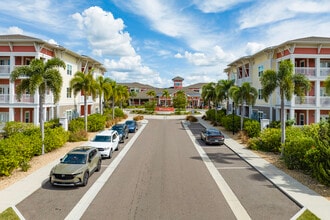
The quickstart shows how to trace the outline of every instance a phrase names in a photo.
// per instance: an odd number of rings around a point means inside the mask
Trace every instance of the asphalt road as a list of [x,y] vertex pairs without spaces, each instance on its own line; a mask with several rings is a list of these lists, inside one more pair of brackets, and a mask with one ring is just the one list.
[[[193,142],[197,142],[212,161],[214,166],[232,190],[251,219],[289,219],[301,209],[261,175],[225,146],[207,146],[199,140],[199,133],[202,127],[198,124],[193,124],[188,127],[195,136],[197,140],[191,140],[181,123],[181,120],[150,120],[145,128],[103,186],[86,210],[82,211],[81,219],[236,219],[235,210],[232,210],[212,176],[194,146]],[[113,162],[119,154],[126,146],[122,143],[120,151],[115,153],[113,158],[109,160],[104,160],[101,172],[92,174],[87,187],[53,187],[46,180],[41,184],[41,188],[16,206],[26,219],[65,219],[70,212],[100,176]]]

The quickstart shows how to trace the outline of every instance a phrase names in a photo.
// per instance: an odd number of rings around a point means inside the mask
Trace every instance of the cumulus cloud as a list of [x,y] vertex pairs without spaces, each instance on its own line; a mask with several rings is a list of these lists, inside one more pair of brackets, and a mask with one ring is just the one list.
[[135,51],[131,44],[131,39],[129,33],[125,32],[124,29],[125,28],[123,20],[119,18],[117,19],[114,18],[111,12],[107,12],[99,7],[91,7],[80,13],[76,13],[71,16],[75,19],[77,23],[78,27],[86,36],[93,51],[93,55],[104,56],[135,56]]
[[255,42],[248,42],[246,46],[245,52],[247,55],[251,55],[265,48],[266,47],[262,44]]
[[21,34],[22,35],[24,31],[20,28],[15,26],[12,26],[11,28],[10,26],[6,32],[6,34]]

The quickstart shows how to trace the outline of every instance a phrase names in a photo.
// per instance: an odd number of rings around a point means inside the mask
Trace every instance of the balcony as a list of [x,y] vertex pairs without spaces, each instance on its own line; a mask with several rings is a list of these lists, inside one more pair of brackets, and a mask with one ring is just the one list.
[[324,97],[320,97],[320,106],[323,107],[329,107],[330,105],[330,97],[328,96],[322,96]]
[[323,77],[328,77],[326,76],[330,75],[330,68],[326,68],[322,67],[324,68],[320,68],[320,76]]
[[8,94],[0,94],[0,103],[9,103],[9,99],[10,95]]
[[15,102],[20,103],[34,103],[34,96],[29,94],[25,94],[23,95],[22,95],[20,100],[17,99],[17,96]]
[[315,107],[316,105],[316,97],[314,96],[305,96],[304,98],[296,97],[295,98],[295,105],[298,106],[310,106]]
[[6,74],[6,75],[10,73],[10,65],[0,65],[0,73],[1,75]]
[[302,74],[309,78],[317,77],[316,76],[316,68],[314,67],[295,67],[295,73],[298,74]]

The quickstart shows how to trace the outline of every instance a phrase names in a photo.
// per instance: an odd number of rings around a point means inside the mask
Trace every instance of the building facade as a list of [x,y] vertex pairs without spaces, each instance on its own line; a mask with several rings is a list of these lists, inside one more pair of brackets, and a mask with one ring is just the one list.
[[[92,69],[95,78],[100,75],[104,75],[105,70],[99,62],[89,57],[80,55],[76,53],[58,45],[51,44],[40,39],[22,35],[0,35],[0,121],[2,125],[6,122],[11,121],[25,122],[30,123],[39,124],[39,93],[33,94],[24,93],[19,101],[16,96],[15,87],[20,83],[20,79],[12,83],[10,79],[11,72],[18,66],[29,65],[34,58],[41,59],[46,61],[55,57],[60,58],[66,65],[66,69],[60,68],[59,70],[63,79],[63,83],[59,101],[55,103],[51,92],[47,91],[45,103],[44,102],[45,111],[44,120],[47,121],[56,118],[66,118],[69,120],[76,116],[81,116],[85,114],[83,105],[84,105],[83,95],[79,94],[75,98],[70,88],[70,81],[74,76],[77,71],[87,72]],[[88,114],[99,112],[98,101],[94,101],[89,96],[88,103]]]
[[241,106],[237,111],[238,115],[245,108],[246,117],[257,119],[268,119],[271,121],[276,121],[280,120],[280,97],[278,88],[266,103],[262,96],[262,90],[260,82],[260,78],[265,70],[270,69],[277,71],[281,60],[290,60],[294,65],[294,73],[304,74],[311,81],[311,89],[306,95],[305,99],[301,100],[299,97],[295,96],[290,100],[285,101],[285,105],[286,119],[293,119],[296,125],[303,125],[320,122],[321,119],[329,117],[330,107],[330,97],[325,94],[324,80],[330,75],[330,38],[314,37],[307,37],[288,41],[273,47],[269,47],[250,56],[242,57],[229,64],[225,71],[228,75],[228,79],[234,79],[237,86],[241,86],[243,82],[248,82],[258,90],[258,97],[255,106]]

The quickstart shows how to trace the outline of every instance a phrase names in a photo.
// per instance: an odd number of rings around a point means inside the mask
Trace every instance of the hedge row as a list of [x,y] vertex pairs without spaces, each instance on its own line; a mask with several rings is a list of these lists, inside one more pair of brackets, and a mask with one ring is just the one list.
[[[16,123],[10,123],[6,125],[5,130],[12,131],[17,129],[21,131],[17,133],[6,133],[6,138],[0,140],[0,176],[9,176],[12,172],[14,170],[20,167],[25,171],[28,169],[31,158],[38,155],[41,155],[42,151],[42,144],[40,128],[30,125],[28,126],[24,123],[14,122]],[[68,133],[61,127],[57,127],[55,128],[45,128],[45,132],[44,145],[45,152],[49,152],[60,147],[64,145],[68,139]]]

